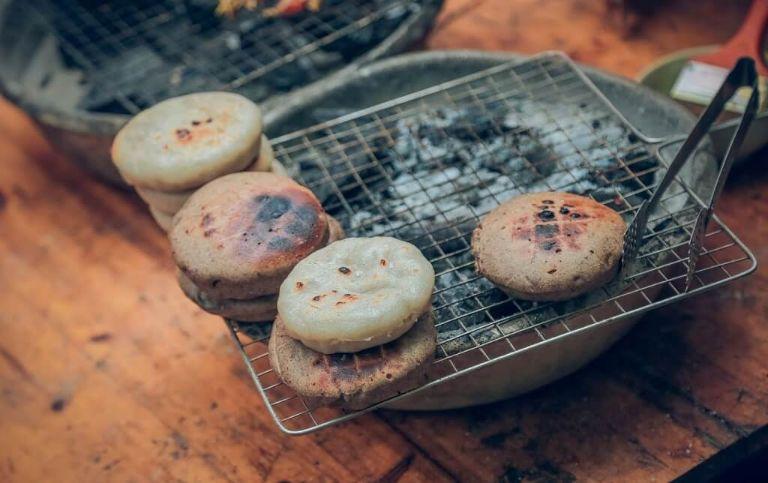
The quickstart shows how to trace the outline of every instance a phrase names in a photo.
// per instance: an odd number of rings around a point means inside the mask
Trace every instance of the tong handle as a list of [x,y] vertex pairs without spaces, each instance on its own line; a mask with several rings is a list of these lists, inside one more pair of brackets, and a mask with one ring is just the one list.
[[713,190],[706,204],[709,214],[713,209],[715,204],[721,193],[738,152],[751,124],[757,113],[759,104],[759,97],[758,80],[754,60],[748,57],[741,57],[727,78],[726,84],[731,77],[736,77],[738,87],[747,86],[753,89],[735,132],[732,136],[723,158]]
[[752,87],[752,92],[746,108],[742,114],[738,127],[732,138],[722,162],[714,189],[706,205],[711,208],[722,190],[726,178],[749,126],[756,113],[758,104],[759,94],[757,86],[757,77],[754,60],[748,57],[742,57],[738,61],[716,93],[713,99],[699,118],[691,132],[678,151],[661,181],[648,202],[647,212],[651,212],[655,209],[666,190],[690,157],[701,141],[709,132],[711,126],[724,109],[726,104],[740,87]]

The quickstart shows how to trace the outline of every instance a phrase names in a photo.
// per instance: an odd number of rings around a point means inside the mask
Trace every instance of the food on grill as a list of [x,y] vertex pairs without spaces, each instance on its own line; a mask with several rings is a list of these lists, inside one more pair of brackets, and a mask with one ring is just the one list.
[[222,298],[244,298],[277,293],[281,282],[299,260],[325,245],[328,235],[327,217],[318,201],[310,191],[290,179],[269,173],[244,172],[225,176],[209,183],[192,195],[176,216],[174,227],[169,236],[176,261],[183,272],[209,295]]
[[278,310],[287,333],[312,349],[327,354],[341,352],[356,352],[392,341],[408,331],[421,315],[430,310],[435,276],[433,267],[417,248],[409,243],[388,237],[350,238],[332,244],[310,255],[297,264],[280,287]]
[[437,334],[431,308],[431,301],[434,284],[434,269],[414,245],[389,237],[345,239],[331,244],[300,261],[281,285],[278,300],[278,316],[273,325],[269,342],[270,363],[285,384],[292,388],[311,405],[336,404],[348,409],[360,409],[424,383],[435,351]]
[[[298,261],[327,244],[330,236],[329,219],[312,192],[288,178],[264,172],[243,172],[224,176],[207,184],[193,194],[174,218],[174,223],[169,235],[173,255],[180,269],[200,291],[207,300],[223,301],[229,299],[248,300],[277,293],[282,282]],[[334,236],[344,236],[336,228]],[[201,305],[211,312],[212,305]]]
[[[315,12],[319,10],[321,6],[322,0],[278,0],[275,6],[264,8],[262,14],[266,17],[289,16],[298,14],[307,11]],[[219,0],[216,10],[218,14],[232,17],[241,9],[254,10],[264,3],[257,0]]]
[[338,405],[347,409],[361,409],[426,383],[429,366],[433,360],[436,347],[436,331],[432,314],[428,311],[424,313],[409,331],[391,342],[355,353],[339,353],[327,355],[314,351],[289,335],[280,316],[273,325],[269,343],[269,358],[272,367],[285,383],[303,397],[310,407],[321,405]]
[[620,258],[626,225],[617,212],[587,197],[561,192],[544,192],[521,195],[507,201],[488,214],[475,229],[472,239],[472,249],[478,272],[513,297],[527,300],[546,301],[566,300],[588,292],[608,282],[615,276]]

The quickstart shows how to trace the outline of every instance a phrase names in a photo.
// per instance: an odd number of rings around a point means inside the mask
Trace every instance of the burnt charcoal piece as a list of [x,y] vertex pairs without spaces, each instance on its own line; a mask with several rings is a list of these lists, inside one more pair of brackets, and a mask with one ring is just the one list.
[[498,319],[511,316],[512,315],[519,312],[518,308],[516,306],[514,301],[510,299],[500,303],[499,302],[508,298],[504,293],[497,289],[492,292],[494,297],[488,297],[493,301],[490,303],[494,303],[497,305],[490,309],[490,313],[493,318]]
[[[625,163],[631,172],[637,176],[637,180],[633,179],[621,183],[631,190],[642,189],[641,183],[646,187],[653,185],[655,175],[654,171],[658,166],[657,160],[647,150],[642,149],[629,152],[625,157]],[[639,179],[640,183],[637,182]]]
[[482,112],[477,109],[468,109],[462,121],[451,124],[445,128],[445,133],[448,137],[462,141],[474,143],[480,141],[492,140],[513,130],[513,129],[503,123],[504,118],[503,115],[497,116]]
[[542,176],[548,176],[555,171],[557,155],[553,153],[549,147],[541,141],[539,130],[526,130],[526,131],[515,133],[511,138],[512,143],[516,150],[525,160],[531,169]]
[[537,215],[540,220],[545,221],[551,221],[555,219],[555,213],[550,210],[546,209],[541,211]]

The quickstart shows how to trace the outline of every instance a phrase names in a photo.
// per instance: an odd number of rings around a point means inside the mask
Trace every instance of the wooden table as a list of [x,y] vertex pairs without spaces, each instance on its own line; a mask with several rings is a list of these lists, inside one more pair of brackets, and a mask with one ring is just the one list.
[[[0,106],[0,414],[0,481],[221,481],[288,480],[475,481],[531,479],[669,480],[768,423],[768,326],[768,262],[768,172],[760,164],[768,160],[766,151],[735,171],[719,205],[719,214],[753,249],[763,265],[755,275],[689,301],[655,312],[602,358],[570,377],[516,400],[470,409],[426,414],[381,412],[305,437],[285,437],[275,428],[220,320],[197,309],[183,297],[175,283],[167,242],[137,197],[100,184],[50,150],[25,116],[4,102]],[[676,1],[640,24],[640,31],[625,32],[601,1],[449,0],[436,30],[425,44],[430,48],[488,48],[529,52],[562,48],[577,60],[630,76],[658,55],[683,47],[722,41],[736,28],[746,3]],[[723,28],[714,31],[707,16],[716,15]]]

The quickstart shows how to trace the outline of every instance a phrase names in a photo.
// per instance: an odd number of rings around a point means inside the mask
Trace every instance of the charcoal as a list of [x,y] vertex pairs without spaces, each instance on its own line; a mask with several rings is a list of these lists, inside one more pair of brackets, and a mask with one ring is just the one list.
[[[302,151],[300,176],[320,197],[331,214],[340,220],[351,236],[390,235],[414,243],[432,261],[437,274],[435,304],[442,352],[451,354],[534,325],[544,325],[578,308],[601,301],[599,291],[567,302],[543,304],[513,300],[475,272],[470,236],[480,217],[514,195],[531,191],[561,190],[590,195],[624,212],[624,199],[637,207],[648,195],[637,187],[638,182],[653,183],[657,160],[640,146],[622,159],[641,179],[632,180],[615,153],[631,148],[626,129],[618,121],[601,116],[598,128],[589,120],[597,117],[585,106],[581,111],[584,119],[552,121],[539,101],[521,100],[516,103],[493,103],[491,110],[474,107],[430,107],[386,122],[391,137],[380,136],[365,127],[376,123],[364,116],[353,121],[359,130],[357,137],[351,124],[342,124],[333,132],[321,130],[322,142],[313,143],[311,150]],[[348,207],[337,202],[327,184],[328,172],[347,200]],[[361,149],[360,136],[365,137],[370,151]],[[326,137],[335,137],[338,142],[325,142]],[[345,156],[339,157],[340,144]],[[353,166],[358,176],[349,173]],[[557,106],[564,113],[569,108]]]
[[[652,157],[648,151],[644,149],[641,149],[632,151],[625,156],[625,162],[632,173],[637,175],[636,179],[644,185],[650,187],[653,183],[653,168],[655,168],[657,162],[654,157]],[[630,185],[630,189],[638,189],[634,188]]]

